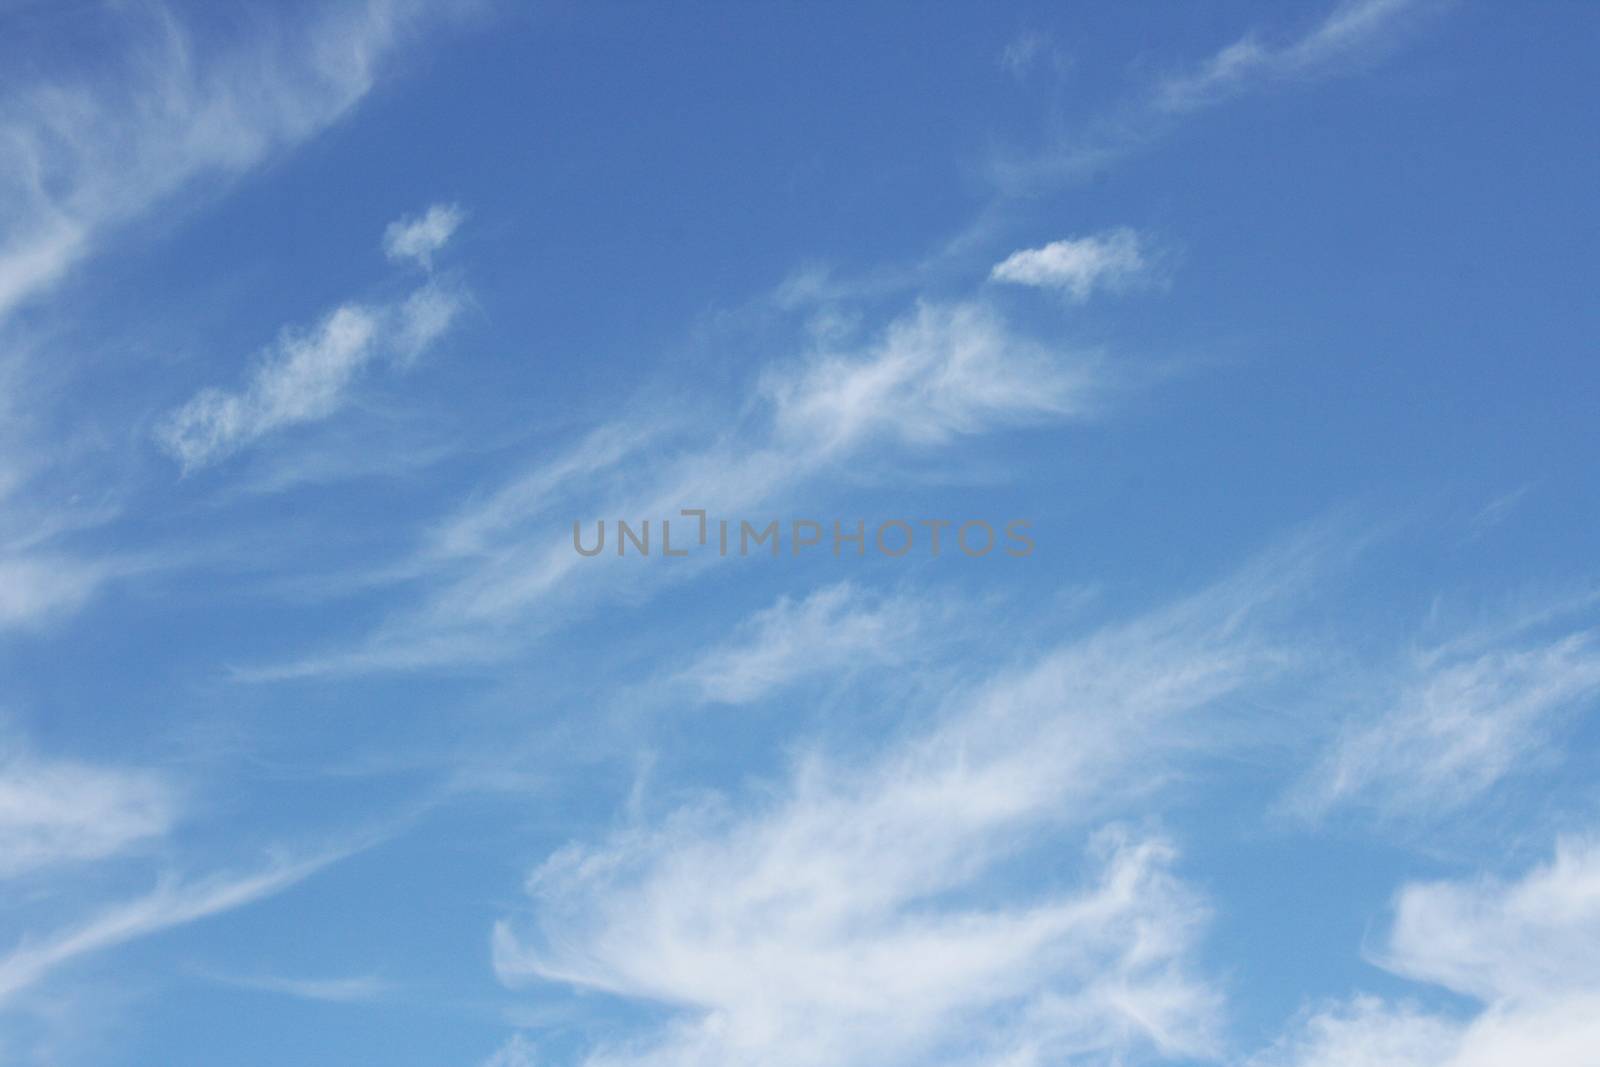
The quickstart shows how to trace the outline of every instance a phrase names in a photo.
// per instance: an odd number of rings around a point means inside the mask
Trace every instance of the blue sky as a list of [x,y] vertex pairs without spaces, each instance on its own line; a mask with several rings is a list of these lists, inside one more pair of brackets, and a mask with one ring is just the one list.
[[[1596,572],[1597,11],[1592,5],[1366,0],[1330,4],[604,5],[478,3],[74,4],[0,0],[0,1064],[463,1067],[1103,1067],[1166,1063],[1248,1067],[1587,1067],[1600,1047],[1600,576]],[[779,555],[716,551],[716,522],[780,525]],[[651,554],[615,554],[618,519],[653,529]],[[954,540],[969,522],[998,533],[981,556]],[[592,559],[573,549],[604,521],[612,540]]]

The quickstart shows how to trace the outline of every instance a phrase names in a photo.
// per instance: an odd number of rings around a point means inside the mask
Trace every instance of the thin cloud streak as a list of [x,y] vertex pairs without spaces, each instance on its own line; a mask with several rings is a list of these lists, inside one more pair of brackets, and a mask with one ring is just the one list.
[[111,949],[128,942],[241,907],[290,888],[349,853],[336,853],[299,861],[275,863],[255,873],[236,877],[216,877],[196,882],[165,881],[147,895],[110,909],[82,924],[39,939],[27,939],[0,960],[0,1005],[46,978],[49,974],[79,958]]
[[1255,33],[1242,37],[1191,69],[1170,74],[1076,134],[1036,152],[999,158],[991,164],[991,175],[1003,192],[1017,193],[1093,174],[1166,134],[1179,119],[1232,99],[1279,85],[1326,78],[1382,55],[1402,39],[1412,18],[1440,5],[1434,0],[1344,0],[1305,34],[1279,45],[1263,43]]
[[380,1000],[394,991],[394,984],[372,975],[331,978],[314,978],[232,974],[206,971],[201,974],[208,981],[238,989],[325,1003],[346,1004],[369,1003]]

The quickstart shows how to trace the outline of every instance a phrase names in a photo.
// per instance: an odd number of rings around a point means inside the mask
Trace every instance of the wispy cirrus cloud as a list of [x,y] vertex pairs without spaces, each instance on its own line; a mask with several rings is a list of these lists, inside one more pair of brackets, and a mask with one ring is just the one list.
[[1272,679],[1283,663],[1256,625],[1282,592],[1282,575],[1252,567],[1236,578],[1147,617],[1067,642],[1026,667],[973,683],[927,726],[860,761],[812,753],[780,788],[737,808],[714,804],[681,809],[654,826],[628,828],[599,846],[574,845],[554,855],[530,877],[533,914],[495,927],[496,969],[507,982],[552,981],[673,1005],[677,1016],[629,1041],[605,1040],[581,1061],[590,1065],[769,1064],[778,1067],[959,1063],[1043,1064],[1078,1057],[1135,1063],[1148,1056],[1206,1056],[1218,1053],[1219,996],[1193,973],[1191,950],[1207,915],[1205,905],[1172,873],[1176,851],[1162,839],[1113,829],[1089,835],[1080,878],[998,897],[983,892],[1000,869],[1040,850],[1082,849],[1078,831],[1108,817],[1128,795],[1157,787],[1166,761],[1209,709]]
[[[1160,841],[1131,841],[1112,836],[1097,841],[1094,872],[1086,884],[1013,909],[915,912],[908,886],[881,881],[853,898],[825,867],[834,856],[811,855],[825,870],[805,871],[806,856],[754,858],[754,870],[708,841],[673,839],[685,861],[711,864],[716,880],[702,879],[670,860],[654,882],[615,901],[614,872],[602,868],[638,858],[610,853],[558,859],[535,876],[531,888],[545,906],[560,906],[567,893],[598,892],[598,908],[648,908],[654,917],[642,924],[616,914],[548,957],[533,956],[502,925],[495,936],[497,970],[508,979],[530,974],[630,996],[657,998],[684,1008],[688,1016],[633,1044],[608,1042],[582,1059],[591,1067],[728,1067],[755,1062],[781,1067],[968,1062],[1042,1063],[1069,1054],[1130,1058],[1152,1049],[1174,1056],[1213,1051],[1216,997],[1185,973],[1185,956],[1205,918],[1204,907],[1170,872],[1172,851]],[[687,899],[698,890],[713,893],[711,909]],[[812,827],[778,825],[771,830],[806,835]]]
[[257,679],[414,667],[503,657],[528,639],[533,616],[543,625],[569,611],[585,611],[620,589],[636,597],[665,582],[685,580],[717,559],[715,554],[643,575],[612,557],[584,559],[572,549],[573,516],[675,517],[686,507],[735,518],[776,500],[814,490],[830,473],[896,456],[928,454],[961,439],[1037,424],[1095,418],[1106,406],[1119,378],[1098,352],[1044,344],[1012,328],[998,312],[980,301],[923,303],[891,320],[875,337],[849,348],[814,347],[793,360],[774,362],[724,412],[729,429],[707,433],[686,417],[622,418],[595,428],[565,453],[542,460],[442,521],[405,576],[430,580],[422,602],[409,612],[395,614],[362,648],[240,674]]
[[514,1036],[482,1063],[480,1067],[540,1067],[540,1062],[535,1045],[523,1035],[519,1034]]
[[1290,797],[1292,806],[1305,815],[1320,815],[1345,804],[1365,807],[1395,818],[1415,818],[1455,811],[1528,765],[1529,760],[1541,750],[1562,717],[1600,698],[1600,642],[1593,631],[1581,630],[1544,642],[1513,641],[1491,648],[1448,646],[1417,657],[1394,702],[1377,714],[1353,718]]
[[1122,105],[1039,151],[1002,157],[994,162],[992,174],[1002,189],[1016,191],[1090,174],[1161,137],[1181,118],[1238,97],[1270,88],[1330,77],[1381,56],[1403,40],[1410,24],[1420,15],[1440,5],[1434,0],[1342,0],[1311,28],[1280,43],[1271,43],[1257,33],[1247,34],[1193,66],[1168,73],[1132,95]]
[[[82,506],[70,486],[86,475],[74,451],[74,433],[56,415],[51,368],[73,366],[36,349],[15,314],[133,223],[189,197],[217,190],[319,133],[350,112],[375,84],[390,57],[423,27],[464,6],[453,1],[373,0],[310,12],[258,12],[245,22],[261,33],[229,35],[222,19],[200,32],[171,4],[85,5],[53,12],[44,4],[9,22],[0,47],[0,267],[0,499],[0,629],[34,627],[70,616],[109,580],[149,562],[95,555],[52,544],[59,534],[106,523],[116,512],[116,489],[99,492],[100,504]],[[234,403],[214,395],[194,408],[193,434],[183,442],[198,457],[207,439],[237,440],[238,428],[272,421],[273,404]],[[442,302],[421,292],[400,314],[400,348],[415,351],[439,330]],[[82,48],[63,50],[59,41],[71,39]]]
[[1006,44],[999,56],[1000,67],[1009,75],[1019,81],[1026,79],[1037,67],[1044,66],[1058,74],[1070,66],[1071,60],[1055,42],[1050,34],[1035,30],[1029,30],[1020,33]]
[[393,991],[393,984],[375,975],[313,978],[258,974],[241,974],[206,970],[200,973],[206,980],[238,989],[319,1002],[341,1004],[367,1003],[379,1000]]
[[765,379],[764,390],[773,403],[776,437],[793,451],[820,458],[883,438],[914,445],[934,444],[1011,425],[1088,416],[1096,406],[1107,375],[1094,358],[1081,353],[1064,354],[1012,332],[994,312],[975,302],[950,305],[925,304],[890,324],[881,341],[862,353],[821,353],[798,367],[781,370]]
[[148,894],[106,910],[84,922],[38,938],[30,938],[0,957],[0,1005],[72,961],[169,929],[242,907],[291,887],[341,857],[343,853],[273,863],[255,872],[238,876],[219,876],[191,882],[165,880]]
[[1266,84],[1326,76],[1343,65],[1357,62],[1390,48],[1404,28],[1404,21],[1428,6],[1420,0],[1344,0],[1307,33],[1280,44],[1264,43],[1258,34],[1250,34],[1225,47],[1195,69],[1170,76],[1159,83],[1153,95],[1154,108],[1172,112],[1192,111]]
[[0,557],[0,629],[35,625],[71,612],[84,604],[116,569],[110,562],[80,559],[56,553],[36,553],[7,558]]
[[0,140],[8,146],[0,166],[0,319],[18,303],[56,281],[112,228],[203,178],[224,179],[245,172],[281,150],[314,135],[347,113],[370,90],[387,56],[426,21],[452,6],[411,0],[372,0],[325,10],[304,21],[285,16],[272,32],[236,42],[199,41],[166,5],[119,5],[70,16],[96,19],[118,50],[95,58],[71,74],[46,80],[26,80],[22,63],[10,65],[11,76],[0,81]]
[[[208,387],[163,419],[155,432],[158,442],[188,471],[215,463],[264,436],[287,427],[326,418],[342,407],[363,369],[385,354],[400,365],[410,362],[445,333],[461,308],[460,295],[431,281],[392,305],[342,304],[308,332],[287,332],[259,358],[247,385],[234,392]],[[427,250],[437,251],[449,234],[446,230]]]
[[709,650],[673,680],[688,684],[707,700],[734,705],[750,703],[783,686],[804,677],[897,662],[903,658],[922,626],[926,607],[906,598],[877,596],[846,582],[825,586],[798,600],[784,597],[746,620],[729,640]]

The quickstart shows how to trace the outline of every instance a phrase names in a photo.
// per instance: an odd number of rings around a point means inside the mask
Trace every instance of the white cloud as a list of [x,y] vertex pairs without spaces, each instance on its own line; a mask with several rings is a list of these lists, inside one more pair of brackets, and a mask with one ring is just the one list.
[[563,849],[532,875],[533,917],[496,926],[496,969],[507,982],[541,978],[677,1006],[678,1017],[632,1042],[610,1041],[586,1058],[588,1065],[839,1067],[857,1064],[1131,1062],[1148,1055],[1214,1055],[1219,996],[1191,974],[1190,952],[1207,910],[1173,875],[1174,850],[1162,840],[1113,831],[1094,835],[1087,878],[973,900],[1003,865],[1048,851],[1058,859],[1078,829],[1160,782],[1168,752],[1197,738],[1202,712],[1275,675],[1279,660],[1253,634],[1255,615],[1276,593],[1255,570],[1177,606],[1062,646],[1027,668],[972,685],[928,726],[864,762],[811,755],[784,786],[736,808],[713,804],[679,811],[654,828],[633,828],[598,846]]
[[1444,987],[1482,1002],[1482,1010],[1464,1016],[1438,1014],[1368,996],[1315,1012],[1274,1048],[1251,1061],[1252,1067],[1503,1067],[1508,1064],[1537,1064],[1541,1067],[1590,1067],[1600,1043],[1600,844],[1586,838],[1560,844],[1554,861],[1511,883],[1486,880],[1413,884],[1398,895],[1395,924],[1376,961],[1403,975]]
[[509,1041],[486,1060],[480,1067],[538,1067],[540,1060],[536,1058],[536,1050],[532,1042],[522,1035],[518,1034],[513,1036]]
[[[532,950],[503,923],[495,931],[495,966],[507,980],[536,976],[685,1007],[686,1015],[639,1044],[607,1043],[583,1060],[590,1065],[837,1067],[948,1062],[964,1048],[980,1062],[1053,1063],[1061,1054],[1127,1056],[1151,1049],[1170,1055],[1212,1052],[1217,998],[1186,974],[1184,961],[1206,912],[1167,869],[1174,856],[1160,841],[1105,842],[1090,884],[1037,901],[994,910],[939,908],[927,900],[944,880],[938,872],[897,870],[909,857],[887,838],[895,829],[929,837],[895,812],[845,810],[796,810],[723,839],[679,832],[612,850],[559,855],[536,875],[530,887],[541,905],[576,925],[552,928],[550,954]],[[888,816],[890,823],[858,834],[817,824],[827,817]],[[642,847],[650,868],[641,883],[631,880]],[[866,848],[883,848],[884,869],[875,868]]]
[[1417,0],[1344,0],[1325,19],[1305,35],[1280,46],[1265,45],[1253,36],[1244,37],[1219,51],[1196,70],[1171,77],[1159,85],[1155,99],[1157,108],[1172,111],[1193,110],[1244,91],[1257,82],[1321,76],[1340,64],[1353,61],[1392,42],[1402,17],[1424,6]]
[[464,213],[458,204],[436,204],[429,207],[423,215],[396,220],[389,225],[384,233],[383,244],[385,253],[390,260],[398,262],[410,260],[426,268],[431,268],[433,255],[449,240],[464,219]]
[[188,471],[222,459],[246,444],[281,427],[325,417],[341,406],[346,389],[375,352],[377,317],[368,309],[349,305],[338,308],[307,335],[286,334],[257,366],[248,385],[240,394],[207,388],[166,418],[156,433],[160,442]]
[[1600,694],[1600,647],[1593,632],[1581,631],[1542,645],[1475,652],[1446,648],[1420,658],[1397,703],[1375,718],[1354,720],[1297,790],[1292,802],[1303,813],[1317,815],[1341,804],[1361,803],[1404,818],[1458,809],[1525,765],[1529,756],[1539,750],[1557,718]]
[[1279,45],[1265,43],[1253,33],[1222,48],[1192,69],[1172,73],[1073,135],[1033,154],[996,160],[993,175],[1003,187],[1019,191],[1062,179],[1096,174],[1121,157],[1147,145],[1170,130],[1179,117],[1267,87],[1333,76],[1382,54],[1402,39],[1410,18],[1441,5],[1435,0],[1344,0],[1308,31]]
[[410,362],[437,342],[451,327],[462,310],[463,302],[460,294],[435,282],[420,287],[411,293],[399,307],[394,343],[398,356],[402,362]]
[[104,38],[120,43],[116,54],[98,56],[69,80],[15,84],[0,100],[0,141],[8,146],[0,164],[0,319],[17,304],[59,279],[106,231],[205,177],[223,178],[246,171],[274,153],[318,132],[351,109],[368,92],[385,57],[438,6],[405,0],[374,0],[330,9],[300,24],[288,19],[250,42],[197,42],[173,14],[161,5],[118,5],[70,17],[101,19]]
[[1393,1006],[1373,996],[1358,996],[1346,1004],[1331,1005],[1301,1018],[1294,1030],[1271,1049],[1249,1060],[1249,1067],[1442,1067],[1460,1046],[1461,1027],[1455,1020],[1439,1017],[1408,1005]]
[[378,977],[369,975],[333,978],[301,978],[266,975],[243,975],[206,972],[202,975],[208,980],[231,987],[307,1000],[331,1003],[359,1003],[376,1001],[392,991],[392,984]]
[[1395,925],[1380,960],[1387,969],[1488,1002],[1505,1001],[1531,1002],[1579,990],[1600,993],[1600,842],[1577,839],[1559,843],[1553,861],[1508,884],[1487,880],[1471,883],[1438,882],[1408,885],[1397,897]]
[[[0,498],[0,629],[36,625],[78,610],[106,580],[143,565],[124,559],[87,559],[47,548],[35,529],[102,524],[115,507],[104,503],[90,522],[61,486],[83,475],[67,466],[77,444],[75,433],[45,417],[65,390],[45,379],[70,362],[32,351],[11,313],[47,290],[125,225],[155,209],[217,188],[319,132],[348,112],[368,91],[387,57],[424,22],[455,5],[417,0],[369,0],[321,10],[308,18],[286,12],[248,22],[263,33],[232,36],[214,19],[204,40],[190,31],[174,8],[162,3],[91,5],[49,12],[45,4],[7,28],[14,48],[27,49],[26,34],[60,35],[69,19],[82,49],[52,50],[52,64],[11,63],[0,80],[0,331]],[[213,396],[194,405],[191,449],[262,412]],[[22,530],[30,545],[17,547],[12,529]]]
[[847,582],[821,588],[798,602],[784,596],[746,621],[731,640],[707,652],[677,678],[697,688],[707,700],[731,704],[747,704],[786,684],[806,676],[858,668],[873,663],[893,663],[905,656],[920,627],[918,606],[903,599],[872,597]]
[[1049,34],[1036,31],[1023,31],[1010,41],[1001,52],[1000,65],[1011,76],[1020,81],[1027,77],[1042,61],[1047,61],[1050,68],[1059,74],[1071,65],[1069,59],[1055,44]]
[[29,381],[23,363],[36,353],[25,343],[10,351],[6,339],[0,341],[0,631],[39,628],[62,620],[84,606],[110,580],[150,568],[153,560],[121,553],[96,555],[61,543],[73,535],[104,524],[116,510],[104,494],[77,494],[73,473],[61,459],[74,451],[64,432],[46,433],[49,421],[41,415],[51,404],[36,383]]
[[1351,1004],[1329,1007],[1309,1017],[1299,1030],[1270,1051],[1250,1061],[1249,1067],[1502,1067],[1528,1065],[1540,1067],[1593,1067],[1595,1049],[1600,1047],[1600,996],[1585,992],[1534,1005],[1489,1007],[1467,1021],[1424,1011],[1412,1005],[1393,1005],[1372,997],[1358,997]]
[[71,612],[85,603],[115,569],[109,563],[78,559],[57,555],[34,553],[0,558],[0,629],[33,625],[53,617]]
[[460,295],[430,280],[397,304],[379,306],[341,305],[307,333],[286,332],[259,360],[247,385],[237,393],[209,387],[163,419],[156,429],[157,441],[188,471],[219,461],[260,438],[285,427],[326,418],[344,405],[350,389],[366,366],[385,353],[404,366],[444,335],[460,311]]
[[293,886],[338,857],[327,856],[305,861],[276,863],[252,875],[216,878],[190,883],[164,882],[151,893],[111,909],[86,922],[45,937],[26,940],[0,958],[0,1004],[42,980],[54,970],[73,961],[161,931],[244,906]]
[[582,558],[573,550],[570,533],[573,516],[672,519],[684,508],[705,508],[713,517],[752,517],[762,505],[814,486],[828,473],[939,447],[955,439],[1048,420],[1088,419],[1099,411],[1113,376],[1096,354],[1046,346],[1020,335],[981,303],[921,304],[856,349],[815,351],[762,375],[746,397],[710,418],[625,415],[599,426],[567,453],[540,462],[442,522],[431,544],[404,574],[430,578],[432,587],[414,611],[392,617],[364,648],[239,675],[261,680],[324,673],[391,669],[506,656],[559,614],[548,610],[557,596],[573,611],[589,611],[614,593],[637,597],[666,582],[683,580],[715,562],[715,553],[642,574],[612,557]]
[[0,748],[0,879],[10,878],[67,863],[100,860],[167,833],[178,815],[175,791],[156,774],[37,757],[7,745]]
[[1128,228],[1119,228],[1093,236],[1055,241],[1039,248],[1016,251],[993,268],[991,274],[993,280],[1062,291],[1077,301],[1083,301],[1097,288],[1122,289],[1145,273],[1150,265],[1141,249],[1142,243],[1138,234]]
[[1092,359],[1061,354],[1016,335],[982,305],[968,303],[945,306],[926,304],[891,325],[880,342],[863,354],[823,354],[798,371],[771,377],[766,384],[774,403],[777,433],[793,451],[829,454],[885,437],[917,445],[938,444],[956,436],[979,433],[1004,425],[1055,418],[1085,417],[1093,410],[1102,376]]

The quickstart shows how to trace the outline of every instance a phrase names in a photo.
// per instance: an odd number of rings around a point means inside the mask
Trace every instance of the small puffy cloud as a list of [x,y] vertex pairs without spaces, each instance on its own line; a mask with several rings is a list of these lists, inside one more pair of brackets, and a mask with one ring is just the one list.
[[434,204],[420,216],[403,218],[389,224],[384,234],[383,245],[385,253],[390,260],[395,262],[412,261],[426,268],[431,267],[432,255],[447,243],[465,217],[462,208],[453,204]]
[[1017,251],[995,266],[990,275],[992,280],[1061,291],[1076,301],[1086,300],[1097,288],[1120,290],[1147,272],[1150,266],[1140,235],[1129,228],[1117,228],[1097,235],[1056,241],[1038,248]]

